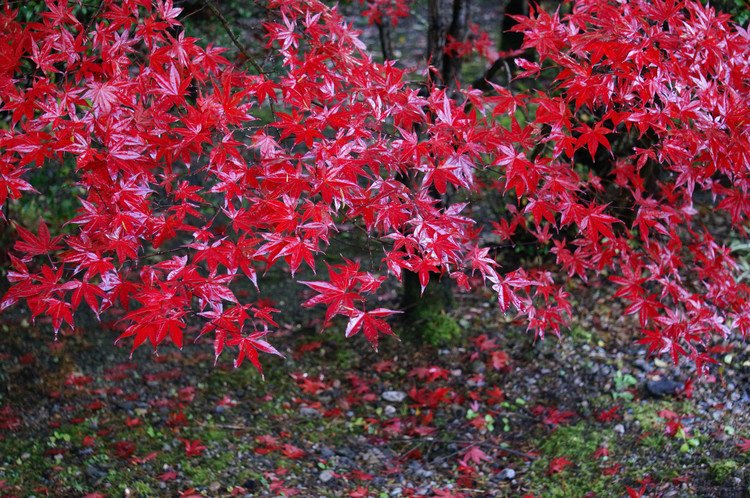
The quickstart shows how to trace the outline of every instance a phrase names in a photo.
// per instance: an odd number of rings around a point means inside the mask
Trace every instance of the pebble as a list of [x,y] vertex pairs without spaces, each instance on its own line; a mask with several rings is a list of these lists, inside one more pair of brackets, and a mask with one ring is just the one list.
[[105,477],[108,475],[108,471],[96,465],[86,465],[84,473],[93,480],[96,481]]
[[319,476],[319,480],[324,483],[331,481],[334,477],[334,473],[330,470],[325,470],[321,472]]
[[663,379],[664,380],[648,381],[646,385],[646,389],[648,393],[655,397],[662,397],[675,394],[683,385],[683,383],[671,380]]
[[313,408],[305,406],[301,407],[300,407],[299,411],[300,415],[306,418],[319,418],[321,417],[321,413],[317,410]]
[[516,472],[514,469],[510,468],[506,468],[501,471],[501,472],[497,474],[497,479],[500,480],[513,480],[516,476]]
[[361,454],[360,457],[366,464],[371,465],[377,465],[382,463],[386,461],[386,457],[382,451],[376,448],[372,448],[367,451]]
[[428,478],[432,477],[434,474],[434,472],[430,470],[427,470],[423,468],[419,468],[419,469],[415,471],[415,475],[419,477]]
[[406,398],[407,394],[402,391],[386,391],[381,394],[383,399],[389,402],[400,403]]
[[647,373],[652,371],[653,369],[653,365],[649,362],[642,358],[639,358],[634,361],[634,365],[639,369],[642,371]]
[[614,426],[614,431],[619,434],[622,435],[625,433],[625,429],[623,425],[622,424],[618,424]]
[[388,417],[390,417],[394,416],[397,412],[396,408],[391,405],[387,405],[384,410],[384,414]]

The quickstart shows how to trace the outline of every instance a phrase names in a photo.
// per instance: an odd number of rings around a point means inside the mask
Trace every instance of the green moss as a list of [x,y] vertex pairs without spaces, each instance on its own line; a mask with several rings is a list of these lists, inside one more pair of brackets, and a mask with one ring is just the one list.
[[457,322],[449,315],[445,311],[441,311],[431,313],[425,312],[421,314],[421,325],[420,330],[423,341],[434,346],[440,346],[450,344],[460,338],[461,334],[461,330]]
[[669,410],[679,414],[690,413],[694,411],[694,406],[691,401],[678,401],[670,399],[664,400],[643,400],[639,402],[634,402],[627,405],[632,412],[633,418],[639,422],[643,430],[655,430],[662,431],[664,427],[665,421],[659,414],[662,410]]
[[[140,480],[130,481],[126,478],[118,483],[117,488],[120,493],[127,496],[133,496],[141,498],[151,497],[157,495],[149,483]],[[110,480],[110,482],[118,482],[114,481]]]
[[447,310],[451,309],[453,296],[450,282],[433,277],[424,290],[416,273],[405,272],[403,278],[404,283],[402,305],[404,312],[402,316],[403,336],[411,341],[438,346],[448,345],[461,337],[461,328],[454,318],[449,315]]
[[658,449],[665,448],[668,443],[666,436],[661,432],[651,433],[645,437],[641,440],[641,444],[646,447],[654,449]]
[[189,479],[191,486],[206,486],[215,480],[217,469],[213,468],[213,466],[194,466],[188,462],[183,465],[183,471],[185,475]]
[[734,460],[721,460],[709,463],[709,474],[712,480],[714,480],[717,484],[721,484],[731,477],[739,469],[740,465]]
[[578,343],[587,344],[592,343],[594,338],[594,334],[590,331],[578,325],[571,329],[571,336],[574,342]]
[[[610,490],[612,478],[607,476],[603,476],[601,470],[601,461],[593,458],[594,451],[606,441],[605,432],[597,430],[582,422],[575,425],[558,428],[553,432],[541,443],[540,448],[542,455],[532,466],[528,482],[532,484],[532,488],[535,494],[547,497],[578,497],[583,496],[590,492],[594,492],[598,496],[606,496]],[[553,458],[564,457],[574,463],[574,467],[570,467],[561,473],[552,475],[548,474],[549,465]]]
[[574,425],[560,427],[551,433],[549,437],[542,443],[541,450],[547,455],[555,457],[566,455],[584,458],[591,456],[603,441],[604,435],[602,432],[594,430],[589,426],[584,423],[579,423]]

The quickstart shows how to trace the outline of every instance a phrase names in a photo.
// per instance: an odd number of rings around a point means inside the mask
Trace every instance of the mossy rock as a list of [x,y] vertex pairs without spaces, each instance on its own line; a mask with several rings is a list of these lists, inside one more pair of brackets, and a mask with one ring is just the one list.
[[404,291],[402,305],[404,311],[402,323],[402,336],[406,339],[417,343],[435,346],[445,346],[456,343],[461,337],[461,328],[457,322],[448,312],[452,306],[452,288],[449,281],[441,280],[433,277],[423,290],[415,273],[404,272]]
[[432,310],[428,309],[420,312],[411,326],[412,330],[409,331],[409,335],[422,342],[435,346],[445,346],[456,342],[461,336],[461,329],[456,320],[443,310]]

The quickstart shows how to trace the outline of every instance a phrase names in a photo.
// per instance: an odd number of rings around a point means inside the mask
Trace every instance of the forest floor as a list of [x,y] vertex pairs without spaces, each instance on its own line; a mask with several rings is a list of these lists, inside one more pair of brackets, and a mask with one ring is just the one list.
[[384,339],[380,352],[373,352],[361,337],[345,341],[340,330],[319,335],[312,329],[285,329],[272,340],[287,358],[263,357],[265,380],[249,365],[234,370],[228,357],[214,366],[210,342],[186,346],[184,352],[164,351],[157,357],[142,348],[129,360],[129,345],[113,346],[112,322],[86,328],[85,333],[52,340],[49,324],[30,324],[20,315],[2,317],[0,349],[0,496],[354,496],[366,497],[407,496],[627,496],[629,487],[633,496],[747,496],[750,482],[750,347],[744,342],[717,344],[713,349],[718,362],[709,376],[693,379],[687,366],[677,368],[659,358],[648,358],[636,342],[636,326],[600,289],[576,290],[578,315],[564,338],[535,341],[519,325],[498,313],[490,295],[463,296],[454,313],[466,332],[460,343],[444,350]]

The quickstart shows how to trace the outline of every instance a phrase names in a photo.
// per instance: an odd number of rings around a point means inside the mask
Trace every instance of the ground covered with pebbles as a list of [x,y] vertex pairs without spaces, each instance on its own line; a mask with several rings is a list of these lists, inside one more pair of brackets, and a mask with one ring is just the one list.
[[465,331],[461,342],[441,350],[408,342],[385,341],[377,354],[362,339],[343,341],[341,330],[317,334],[313,328],[287,328],[273,339],[287,359],[264,358],[265,382],[251,367],[236,369],[221,361],[214,368],[211,344],[199,344],[153,356],[139,350],[130,361],[127,349],[113,347],[113,323],[92,324],[84,333],[51,341],[47,324],[29,324],[22,315],[3,315],[0,349],[0,496],[485,496],[694,496],[743,496],[748,495],[750,450],[750,356],[747,342],[717,343],[712,350],[717,361],[708,377],[696,378],[688,366],[675,366],[661,358],[647,358],[637,343],[637,328],[602,289],[577,290],[579,315],[564,338],[535,341],[519,325],[498,313],[489,295],[463,296],[453,313]]

